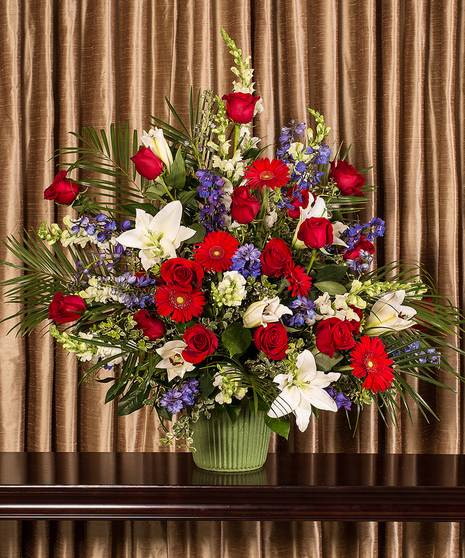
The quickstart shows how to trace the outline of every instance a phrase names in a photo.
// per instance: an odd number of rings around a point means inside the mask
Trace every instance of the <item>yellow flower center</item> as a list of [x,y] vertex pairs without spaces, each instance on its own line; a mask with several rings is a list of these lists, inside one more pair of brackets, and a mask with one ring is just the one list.
[[274,173],[268,170],[267,171],[263,171],[260,175],[260,179],[263,180],[272,180],[270,179],[274,178]]
[[179,304],[183,304],[184,302],[184,298],[181,296],[177,296],[176,301]]
[[374,365],[373,361],[369,360],[368,362],[367,360],[367,365],[369,368],[373,368],[374,366]]

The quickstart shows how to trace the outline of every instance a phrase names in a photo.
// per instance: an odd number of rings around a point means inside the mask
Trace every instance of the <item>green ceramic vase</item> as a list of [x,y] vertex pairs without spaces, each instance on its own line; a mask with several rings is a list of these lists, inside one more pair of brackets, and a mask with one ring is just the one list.
[[271,431],[264,422],[264,413],[260,410],[256,414],[250,411],[248,401],[244,401],[239,416],[234,425],[226,412],[217,419],[213,418],[207,419],[202,413],[199,419],[194,425],[193,444],[197,451],[192,454],[195,463],[199,468],[210,471],[223,472],[238,472],[249,471],[261,468],[266,460],[270,439]]

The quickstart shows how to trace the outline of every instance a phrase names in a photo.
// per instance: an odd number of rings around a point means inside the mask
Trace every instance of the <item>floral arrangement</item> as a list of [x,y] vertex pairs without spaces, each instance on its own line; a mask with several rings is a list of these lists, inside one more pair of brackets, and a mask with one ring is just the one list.
[[56,154],[62,159],[73,157],[45,191],[45,198],[75,208],[77,217],[65,216],[62,225],[42,223],[38,232],[7,239],[6,246],[22,263],[18,265],[3,261],[25,273],[5,282],[10,300],[23,305],[17,314],[19,331],[26,335],[48,318],[51,335],[81,362],[89,363],[83,378],[111,383],[105,402],[118,398],[118,413],[123,416],[146,406],[154,407],[162,422],[177,418],[167,443],[184,436],[191,441],[192,426],[199,415],[226,412],[234,422],[246,397],[253,409],[265,411],[265,423],[274,431],[287,437],[292,413],[301,432],[319,411],[345,412],[375,403],[383,417],[396,421],[396,412],[411,399],[424,413],[433,411],[408,381],[408,376],[439,385],[435,375],[439,366],[457,375],[438,350],[449,345],[445,335],[455,335],[464,320],[456,308],[442,302],[427,277],[418,267],[403,271],[396,263],[372,270],[376,239],[384,235],[384,222],[376,217],[363,224],[356,216],[372,188],[366,185],[364,175],[347,162],[348,150],[334,152],[324,142],[329,130],[322,115],[309,109],[316,122],[315,130],[303,123],[283,127],[274,159],[264,158],[259,138],[253,136],[252,120],[263,110],[261,98],[254,94],[253,69],[225,31],[221,31],[235,62],[233,91],[221,98],[208,91],[190,97],[190,123],[186,126],[167,100],[177,127],[152,117],[154,127],[140,137],[123,126],[112,126],[109,135],[89,127],[75,135],[80,146],[61,149]]

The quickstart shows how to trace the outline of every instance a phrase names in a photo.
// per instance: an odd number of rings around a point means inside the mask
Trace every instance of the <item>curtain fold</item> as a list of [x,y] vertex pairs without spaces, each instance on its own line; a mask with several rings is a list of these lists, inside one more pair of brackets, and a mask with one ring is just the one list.
[[[127,121],[140,132],[148,128],[151,115],[174,124],[164,98],[168,98],[183,119],[187,120],[190,90],[210,89],[221,96],[232,89],[231,57],[219,31],[222,26],[245,54],[251,54],[257,93],[263,99],[264,111],[256,120],[256,132],[271,157],[282,127],[291,121],[313,123],[307,110],[308,106],[323,114],[331,130],[328,144],[351,146],[349,160],[357,169],[369,167],[367,182],[379,186],[364,210],[363,219],[378,216],[386,220],[386,236],[377,246],[378,266],[390,261],[421,262],[443,296],[462,309],[465,301],[464,212],[465,98],[465,4],[459,0],[328,0],[323,4],[314,0],[241,0],[233,3],[222,0],[6,0],[0,3],[0,150],[2,205],[0,216],[0,237],[38,227],[42,221],[57,222],[72,211],[43,200],[43,192],[66,157],[50,160],[56,148],[75,145],[77,140],[68,133],[89,126],[107,129],[112,122]],[[0,556],[122,557],[171,556],[200,557],[337,557],[458,557],[465,555],[463,527],[458,524],[267,522],[1,522],[0,527]],[[165,432],[148,408],[127,417],[117,417],[114,403],[103,405],[107,386],[97,383],[76,387],[83,372],[70,357],[55,348],[49,336],[39,331],[27,338],[7,334],[15,320],[0,324],[3,351],[0,363],[0,451],[174,451],[158,443]],[[457,379],[442,373],[439,378],[456,392],[436,389],[432,384],[418,389],[441,419],[428,422],[416,408],[399,413],[399,429],[384,426],[375,407],[365,407],[355,435],[342,414],[322,413],[303,434],[293,427],[288,441],[272,437],[271,452],[460,453],[464,452],[465,392]],[[1,301],[0,320],[20,310]],[[0,281],[15,276],[14,268],[0,266]],[[451,365],[461,371],[459,359],[452,354]],[[0,246],[0,259],[8,259],[4,247]],[[376,472],[366,470],[367,480]]]

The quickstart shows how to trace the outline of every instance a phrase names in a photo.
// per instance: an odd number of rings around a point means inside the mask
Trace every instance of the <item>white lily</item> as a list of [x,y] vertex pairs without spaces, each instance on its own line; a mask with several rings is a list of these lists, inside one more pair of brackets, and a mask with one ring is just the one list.
[[276,398],[267,414],[274,419],[294,411],[297,426],[301,432],[305,431],[309,423],[312,405],[321,410],[337,411],[337,404],[324,389],[340,377],[340,373],[331,372],[326,374],[317,370],[315,359],[311,351],[305,350],[297,358],[297,370],[288,374],[279,374],[274,379],[281,390],[281,394]]
[[196,233],[193,229],[180,225],[182,214],[182,203],[177,200],[168,204],[154,216],[140,209],[136,209],[136,219],[135,228],[121,234],[116,240],[124,247],[140,248],[139,256],[143,267],[146,271],[164,259],[176,258],[176,249],[180,246],[181,242],[191,237]]
[[164,359],[156,365],[156,368],[167,369],[168,381],[172,380],[178,376],[182,378],[186,372],[193,370],[195,367],[192,363],[186,362],[182,356],[182,352],[187,346],[186,342],[179,340],[175,340],[166,342],[163,347],[156,349],[156,352]]
[[383,296],[374,304],[368,317],[364,325],[363,333],[369,336],[378,336],[384,333],[406,329],[415,324],[409,319],[416,315],[416,310],[410,307],[401,305],[405,296],[405,290],[394,291]]
[[299,219],[294,235],[292,243],[293,247],[298,249],[302,249],[306,247],[305,243],[297,238],[298,232],[303,222],[308,219],[312,217],[323,218],[327,218],[328,213],[324,199],[320,197],[316,197],[313,201],[308,204],[307,208],[300,207],[300,215]]
[[246,328],[254,328],[262,325],[266,327],[268,323],[278,322],[282,315],[287,314],[292,315],[292,310],[281,304],[278,296],[271,299],[265,298],[262,300],[254,303],[250,305],[244,314],[243,319],[243,323]]
[[164,140],[163,130],[158,128],[153,128],[148,133],[144,131],[144,135],[141,136],[141,140],[145,147],[150,149],[157,157],[163,161],[169,171],[173,162],[171,151],[165,139]]

